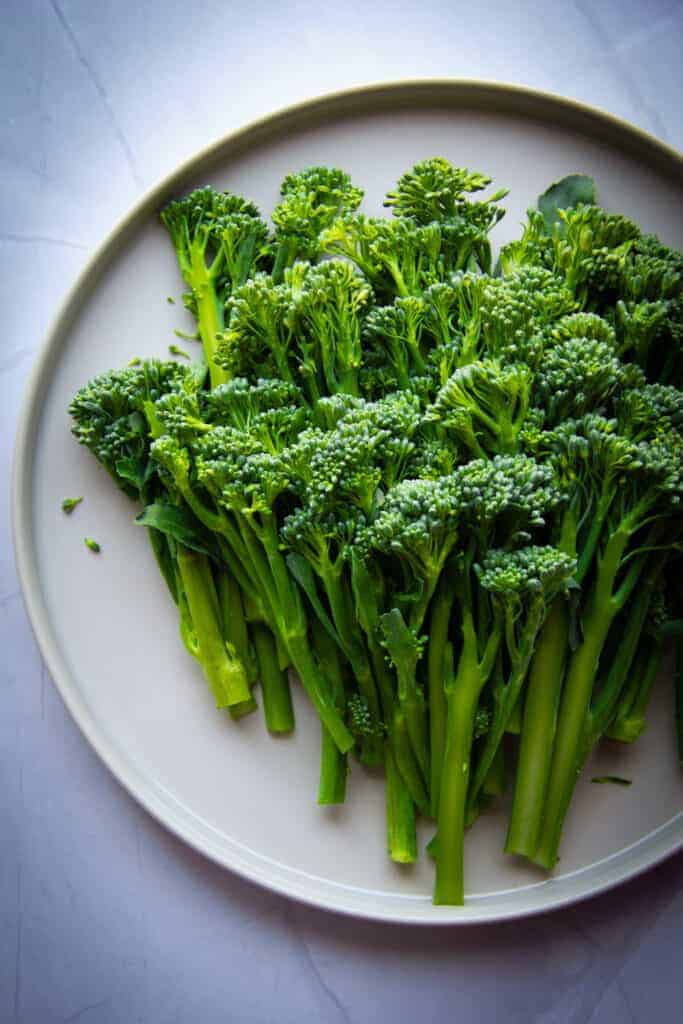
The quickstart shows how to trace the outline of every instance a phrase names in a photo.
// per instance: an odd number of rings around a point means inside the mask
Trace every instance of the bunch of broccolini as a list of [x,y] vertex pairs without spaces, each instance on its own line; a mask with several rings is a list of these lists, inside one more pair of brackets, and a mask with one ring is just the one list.
[[99,376],[79,391],[70,406],[75,437],[89,448],[123,491],[134,499],[177,611],[182,641],[201,667],[217,705],[236,718],[255,710],[257,681],[268,729],[285,733],[294,727],[287,669],[293,669],[322,721],[319,803],[344,801],[349,756],[385,770],[388,854],[402,864],[417,859],[416,817],[434,820],[435,903],[458,904],[464,900],[463,850],[466,827],[509,785],[513,793],[506,850],[552,870],[577,776],[601,736],[631,743],[641,732],[676,594],[667,581],[682,539],[683,443],[683,258],[629,221],[597,207],[592,181],[576,174],[549,188],[494,268],[489,233],[503,214],[504,190],[477,200],[491,180],[436,157],[415,165],[386,197],[392,216],[377,219],[359,212],[363,194],[341,170],[313,166],[285,178],[270,229],[251,202],[205,187],[167,205],[161,215],[175,250],[203,354],[194,365],[150,360]]

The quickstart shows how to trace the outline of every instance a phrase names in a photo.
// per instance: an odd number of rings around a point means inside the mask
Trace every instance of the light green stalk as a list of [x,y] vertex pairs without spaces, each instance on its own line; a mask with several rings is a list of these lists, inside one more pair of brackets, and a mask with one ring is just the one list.
[[462,621],[462,647],[454,682],[447,684],[446,697],[448,710],[445,748],[439,800],[438,827],[438,840],[436,844],[436,879],[434,893],[434,904],[461,905],[464,901],[464,841],[474,723],[481,691],[492,671],[500,643],[500,625],[495,623],[487,640],[484,652],[480,655],[477,635],[467,594],[463,602]]
[[227,707],[241,704],[251,699],[251,693],[245,671],[234,650],[227,647],[223,635],[219,604],[207,556],[178,545],[177,550],[177,560],[198,646],[198,657],[210,686],[218,707]]

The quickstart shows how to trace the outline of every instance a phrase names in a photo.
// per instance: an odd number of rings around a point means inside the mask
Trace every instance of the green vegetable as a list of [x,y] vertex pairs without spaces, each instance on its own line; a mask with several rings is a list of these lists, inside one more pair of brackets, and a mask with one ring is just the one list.
[[83,539],[87,548],[94,553],[100,553],[101,547],[99,543],[95,540],[91,538],[87,537]]
[[416,861],[418,816],[434,820],[435,903],[463,903],[465,832],[510,783],[513,798],[505,849],[552,870],[577,777],[602,736],[631,743],[643,732],[672,614],[680,616],[674,559],[683,541],[682,257],[623,216],[600,209],[593,180],[575,173],[549,187],[530,212],[520,237],[503,247],[494,273],[490,232],[505,212],[489,178],[434,156],[409,169],[386,196],[387,218],[360,213],[363,192],[339,168],[307,167],[285,178],[270,230],[250,201],[206,186],[168,204],[161,215],[175,251],[204,361],[191,365],[149,360],[101,375],[81,389],[70,404],[74,433],[140,508],[139,516],[177,609],[181,642],[200,665],[216,704],[237,720],[261,704],[270,733],[289,733],[295,727],[287,671],[292,667],[320,720],[319,804],[344,802],[354,761],[385,774],[387,854],[400,865]]
[[64,498],[61,504],[62,511],[68,515],[70,515],[77,506],[83,501],[83,497],[69,498]]

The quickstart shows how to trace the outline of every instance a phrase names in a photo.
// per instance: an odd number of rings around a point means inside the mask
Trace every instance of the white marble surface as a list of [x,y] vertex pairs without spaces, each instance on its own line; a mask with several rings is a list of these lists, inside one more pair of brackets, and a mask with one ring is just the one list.
[[[172,838],[130,799],[101,765],[68,717],[45,671],[25,617],[13,565],[7,499],[0,508],[0,682],[0,1020],[32,1024],[179,1024],[397,1021],[574,1024],[675,1019],[683,997],[680,951],[683,914],[683,860],[680,856],[611,893],[565,911],[513,924],[457,930],[404,929],[336,918],[270,895],[213,866]],[[0,354],[0,458],[6,495],[14,428],[26,377],[57,304],[96,245],[143,190],[208,141],[276,107],[333,89],[402,77],[478,77],[523,83],[581,99],[626,118],[678,148],[683,148],[681,43],[683,6],[679,0],[601,0],[492,2],[351,0],[222,2],[218,0],[4,0],[0,6],[0,286],[3,332]]]

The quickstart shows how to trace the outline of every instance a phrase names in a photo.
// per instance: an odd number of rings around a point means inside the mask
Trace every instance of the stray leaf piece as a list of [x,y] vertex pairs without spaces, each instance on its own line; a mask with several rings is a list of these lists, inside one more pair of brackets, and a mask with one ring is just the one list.
[[87,548],[91,551],[95,553],[100,553],[101,548],[98,542],[91,538],[84,538],[84,542]]
[[138,356],[134,356],[129,360],[128,365],[129,366],[136,366],[141,365],[142,360]]
[[189,354],[178,346],[174,344],[169,344],[169,351],[171,354],[185,358],[189,360],[191,358]]
[[167,296],[166,300],[168,304],[174,305],[175,303],[175,299],[171,296]]
[[606,775],[608,776],[594,777],[591,780],[592,783],[603,784],[613,784],[623,786],[629,786],[632,784],[632,780],[613,775]]
[[63,512],[67,514],[71,514],[78,504],[83,501],[83,497],[69,498],[65,498],[62,502],[61,507]]

